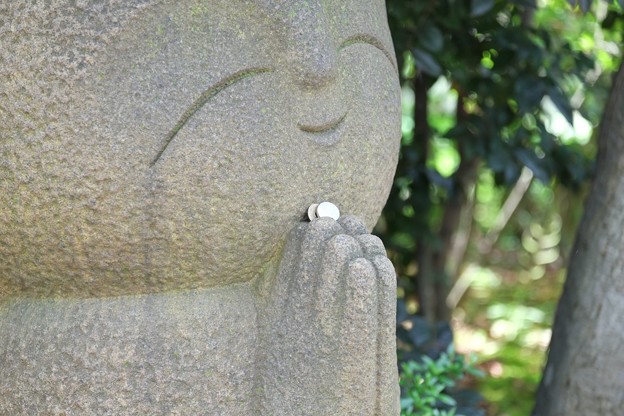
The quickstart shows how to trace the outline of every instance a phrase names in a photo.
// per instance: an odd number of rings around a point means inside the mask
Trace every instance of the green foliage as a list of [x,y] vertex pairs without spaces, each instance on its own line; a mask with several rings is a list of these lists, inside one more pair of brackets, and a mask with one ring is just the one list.
[[[624,39],[624,15],[618,1],[572,1],[574,8],[564,0],[520,0],[425,0],[421,1],[387,0],[389,19],[401,71],[403,105],[402,146],[394,186],[376,232],[382,237],[399,276],[399,307],[403,310],[398,329],[401,359],[410,360],[424,352],[435,357],[451,340],[447,305],[450,289],[464,288],[457,298],[460,328],[453,327],[458,339],[472,338],[491,376],[482,383],[483,395],[493,403],[489,410],[501,415],[528,414],[537,382],[565,262],[581,208],[582,194],[592,173],[596,145],[592,139],[610,87],[611,74],[619,67]],[[516,207],[507,213],[505,205],[529,170],[531,175]],[[463,251],[457,240],[470,239]],[[499,229],[501,214],[510,214]],[[581,13],[591,7],[592,14]]]
[[[461,185],[459,163],[455,163],[455,172],[440,172],[442,164],[432,163],[431,159],[442,140],[457,151],[462,161],[481,160],[494,172],[497,184],[511,185],[517,180],[523,166],[529,167],[538,178],[546,182],[555,177],[572,186],[577,186],[587,178],[590,168],[588,157],[576,148],[566,146],[546,128],[547,110],[558,111],[572,126],[576,110],[567,98],[572,92],[567,79],[582,78],[594,65],[594,58],[588,53],[572,49],[569,43],[552,40],[552,30],[547,27],[534,27],[526,21],[531,8],[517,2],[483,0],[468,2],[442,1],[408,2],[396,0],[387,2],[398,54],[401,58],[404,89],[429,91],[439,77],[443,77],[457,94],[456,105],[449,112],[450,123],[432,123],[430,111],[424,114],[407,111],[407,123],[417,129],[406,129],[395,191],[389,209],[391,220],[408,227],[389,226],[394,229],[414,228],[413,221],[407,217],[413,211],[425,217],[434,215],[436,201],[448,199]],[[435,236],[436,221],[427,221],[412,233]],[[418,131],[423,123],[428,123],[428,135]]]
[[[607,94],[611,72],[618,67],[624,20],[617,5],[606,6],[600,18],[588,19],[569,8],[563,0],[545,1],[540,9],[533,0],[412,1],[389,0],[387,4],[392,33],[401,70],[403,94],[403,138],[395,183],[377,231],[385,242],[400,277],[399,284],[406,296],[434,304],[429,311],[421,310],[431,322],[449,318],[442,313],[446,291],[456,278],[457,268],[447,267],[452,249],[452,237],[460,225],[459,213],[469,210],[480,171],[488,171],[504,195],[518,180],[524,168],[545,185],[560,184],[579,191],[591,175],[596,148],[590,140]],[[419,294],[428,283],[435,296],[424,299]]]
[[456,400],[448,393],[467,373],[482,378],[482,373],[474,365],[474,357],[467,361],[462,355],[457,354],[451,345],[446,352],[441,354],[437,360],[433,360],[427,356],[422,356],[422,362],[410,361],[403,364],[400,382],[404,392],[401,401],[402,416],[456,416]]

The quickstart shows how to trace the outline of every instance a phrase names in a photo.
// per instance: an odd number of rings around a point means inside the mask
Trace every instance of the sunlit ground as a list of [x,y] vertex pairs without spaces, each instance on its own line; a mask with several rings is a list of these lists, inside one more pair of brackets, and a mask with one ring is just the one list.
[[533,408],[535,392],[539,382],[551,333],[551,324],[563,281],[564,270],[556,264],[548,267],[536,266],[529,270],[507,270],[495,266],[486,268],[473,264],[468,265],[461,278],[470,281],[470,285],[454,314],[453,324],[457,349],[464,354],[474,353],[478,356],[480,365],[486,376],[482,381],[475,381],[477,389],[485,398],[489,415],[505,416],[528,416]]

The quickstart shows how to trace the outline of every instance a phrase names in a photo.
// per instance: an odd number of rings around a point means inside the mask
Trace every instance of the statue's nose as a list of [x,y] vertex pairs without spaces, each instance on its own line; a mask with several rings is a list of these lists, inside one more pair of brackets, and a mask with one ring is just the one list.
[[337,49],[322,6],[315,2],[311,2],[316,4],[297,14],[289,20],[287,38],[289,45],[289,67],[295,83],[307,89],[314,89],[321,88],[329,84],[336,78],[338,62]]
[[317,27],[315,32],[302,32],[297,34],[294,38],[291,46],[292,50],[290,62],[292,75],[296,84],[312,89],[321,88],[330,83],[335,79],[337,72],[338,58],[336,48],[328,31]]

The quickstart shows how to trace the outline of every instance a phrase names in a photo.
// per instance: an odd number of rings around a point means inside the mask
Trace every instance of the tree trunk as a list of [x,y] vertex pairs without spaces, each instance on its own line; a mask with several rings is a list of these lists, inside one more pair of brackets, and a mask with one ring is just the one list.
[[534,416],[569,416],[616,415],[623,414],[624,400],[624,120],[624,65],[616,76],[601,126],[597,170],[573,251],[570,258],[567,281],[557,310],[548,360],[538,392]]

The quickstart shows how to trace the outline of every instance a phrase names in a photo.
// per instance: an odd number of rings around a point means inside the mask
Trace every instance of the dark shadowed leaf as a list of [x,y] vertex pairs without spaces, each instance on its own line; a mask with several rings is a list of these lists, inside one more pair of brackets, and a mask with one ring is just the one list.
[[515,183],[518,179],[520,175],[520,168],[516,163],[511,163],[506,165],[504,169],[502,177],[503,183],[508,185]]
[[477,17],[482,15],[488,12],[493,8],[494,4],[494,0],[473,0],[471,4],[471,11],[470,13],[471,17]]
[[433,333],[429,324],[425,319],[416,316],[412,316],[410,320],[411,324],[411,328],[408,330],[406,330],[407,334],[407,338],[410,342],[410,343],[418,348],[421,348],[425,346],[425,344],[432,342],[432,337]]
[[442,70],[440,66],[436,60],[430,53],[418,48],[416,48],[412,51],[416,65],[416,66],[424,72],[432,76],[439,76]]
[[[466,407],[478,407],[483,401],[483,397],[477,391],[471,390],[461,390],[453,393],[453,397],[454,397],[459,406]],[[479,377],[484,377],[483,373],[476,369],[470,368],[467,372],[472,375]],[[484,413],[474,413],[472,414],[484,415]],[[465,412],[469,409],[460,409]],[[465,416],[469,416],[467,414],[461,413]]]
[[441,51],[444,43],[443,35],[439,28],[432,23],[428,22],[423,26],[421,31],[419,35],[419,41],[423,47],[433,52],[437,52]]
[[579,5],[581,9],[583,12],[587,12],[591,6],[592,0],[569,0],[570,5],[574,7],[574,6]]
[[512,156],[510,154],[508,147],[504,145],[500,140],[495,140],[490,143],[490,148],[486,158],[488,166],[495,172],[503,172],[507,166],[513,164]]
[[559,111],[566,119],[570,125],[573,125],[573,110],[567,98],[561,90],[557,87],[549,88],[548,95]]
[[514,84],[514,92],[517,103],[521,112],[533,112],[539,105],[546,91],[546,87],[543,82],[537,80],[533,77],[523,74],[517,77]]
[[514,0],[513,3],[518,5],[531,8],[535,8],[537,7],[536,2],[536,0]]
[[542,161],[538,159],[534,152],[530,150],[521,148],[515,150],[516,157],[528,168],[532,171],[535,177],[544,183],[548,183],[550,176],[546,169],[542,165]]
[[427,168],[426,172],[429,182],[440,187],[444,189],[448,192],[452,191],[454,184],[452,178],[442,176],[437,170],[433,169]]
[[397,325],[404,321],[408,319],[408,315],[407,306],[404,300],[405,299],[398,299],[397,302],[397,310],[396,317]]

